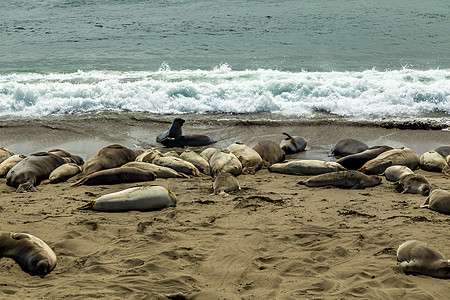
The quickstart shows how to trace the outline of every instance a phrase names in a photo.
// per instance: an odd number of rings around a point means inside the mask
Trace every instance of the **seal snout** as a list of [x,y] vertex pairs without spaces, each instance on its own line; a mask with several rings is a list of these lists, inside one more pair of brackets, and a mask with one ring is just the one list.
[[51,270],[49,262],[40,260],[42,261],[40,261],[38,262],[36,268],[38,275],[42,278],[44,278]]

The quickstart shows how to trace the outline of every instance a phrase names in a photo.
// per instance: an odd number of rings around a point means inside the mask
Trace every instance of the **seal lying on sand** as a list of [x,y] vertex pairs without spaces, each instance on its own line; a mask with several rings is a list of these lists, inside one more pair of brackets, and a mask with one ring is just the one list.
[[82,170],[81,166],[75,163],[67,163],[60,166],[51,172],[48,179],[42,181],[42,184],[55,183],[57,183],[65,181],[81,172]]
[[440,154],[444,157],[446,157],[450,155],[450,146],[442,146],[437,148],[436,147],[435,152],[436,152]]
[[155,180],[156,176],[153,172],[151,172],[136,168],[132,167],[120,167],[104,170],[98,171],[91,174],[70,185],[72,186],[89,185],[94,185],[128,183],[134,182],[151,181]]
[[176,171],[179,172],[186,174],[186,175],[201,176],[200,172],[195,165],[191,163],[180,158],[175,157],[171,156],[161,156],[161,157],[154,158],[153,163],[157,165],[166,167],[171,168]]
[[363,173],[371,175],[381,174],[389,167],[395,165],[403,165],[408,167],[412,170],[415,170],[419,165],[420,160],[418,155],[412,150],[408,148],[400,148],[386,151],[382,153],[375,158],[365,163],[364,166],[359,169]]
[[133,167],[152,172],[156,175],[157,178],[190,178],[186,174],[178,172],[172,169],[172,168],[156,165],[152,163],[142,162],[134,161],[136,162],[130,162],[122,166],[123,167]]
[[237,142],[230,145],[226,148],[238,158],[242,165],[242,174],[254,174],[261,169],[262,165],[262,159],[260,155],[253,149],[247,146],[241,142]]
[[287,136],[287,137],[280,142],[280,146],[283,151],[287,154],[293,154],[305,150],[307,143],[306,139],[304,137],[300,136],[295,136],[293,137],[286,133],[282,133]]
[[192,150],[188,149],[181,153],[180,158],[191,163],[201,172],[207,175],[210,175],[210,169],[209,162],[203,157],[199,154]]
[[391,166],[387,168],[382,175],[384,175],[388,181],[396,182],[400,180],[403,176],[410,174],[414,174],[414,172],[409,168],[405,166]]
[[429,195],[423,205],[419,206],[422,208],[427,208],[443,213],[450,214],[450,192],[448,191],[437,188],[434,188]]
[[136,210],[141,211],[145,211],[156,210],[172,206],[176,206],[177,199],[173,192],[164,187],[158,186],[145,186],[143,187],[136,187],[123,190],[118,192],[107,194],[98,198],[79,208],[80,209],[90,209],[100,211],[112,212]]
[[52,171],[67,162],[59,156],[45,152],[38,152],[40,153],[35,153],[25,158],[10,169],[6,176],[6,185],[17,188],[16,192],[32,191],[36,191],[35,186],[39,185],[42,180],[47,179]]
[[223,150],[214,153],[211,158],[209,162],[211,170],[211,176],[214,177],[222,173],[229,173],[235,176],[241,175],[242,171],[242,165],[238,158],[228,150]]
[[40,239],[30,234],[22,233],[0,232],[0,257],[6,257],[11,258],[16,261],[23,270],[31,275],[38,275],[42,278],[51,272],[55,268],[57,259],[55,254],[51,248],[44,242]]
[[362,189],[368,187],[376,186],[381,183],[381,178],[377,176],[373,175],[366,175],[360,172],[351,170],[349,171],[343,171],[327,173],[315,176],[310,178],[305,181],[299,181],[298,184],[303,184],[309,187],[334,186],[339,188]]
[[6,159],[2,162],[0,164],[0,177],[4,177],[12,167],[13,167],[22,160],[27,157],[25,155],[17,154],[12,156],[11,156]]
[[416,273],[428,275],[441,278],[450,278],[450,264],[449,260],[445,259],[442,254],[426,245],[425,243],[415,240],[410,240],[400,245],[397,251],[397,259],[405,273]]
[[349,139],[344,139],[340,141],[333,146],[331,150],[330,156],[335,156],[342,157],[353,154],[359,153],[368,149],[368,146],[364,143],[358,140],[351,138],[347,138]]
[[382,153],[394,148],[387,146],[375,146],[363,151],[358,153],[345,156],[335,161],[340,164],[344,167],[350,170],[356,170],[360,168],[368,161],[375,158]]
[[420,168],[427,171],[434,172],[442,172],[442,171],[447,164],[445,157],[444,157],[436,151],[431,150],[429,151],[424,153],[420,158]]
[[420,194],[425,196],[429,195],[430,189],[431,191],[431,186],[428,181],[423,175],[417,174],[409,174],[401,177],[399,181],[395,183],[395,190],[398,192],[403,193]]
[[276,163],[283,161],[285,158],[285,154],[278,144],[272,141],[268,140],[263,140],[258,142],[252,147],[258,154],[259,154],[263,161],[263,167],[268,167],[273,164]]
[[318,160],[293,160],[288,162],[282,163],[276,163],[269,167],[269,171],[281,173],[285,174],[298,175],[317,175],[332,172],[342,171],[347,170],[338,163]]
[[180,118],[175,118],[170,128],[166,131],[161,133],[156,137],[156,141],[169,148],[176,147],[197,146],[205,146],[217,142],[208,136],[204,135],[182,135],[182,127],[185,121],[184,119]]
[[241,189],[238,181],[235,176],[229,173],[225,172],[225,173],[218,174],[214,179],[213,186],[214,194],[217,194],[225,196],[227,195],[227,193]]
[[8,158],[14,155],[14,153],[7,149],[2,147],[0,147],[0,163],[7,159]]

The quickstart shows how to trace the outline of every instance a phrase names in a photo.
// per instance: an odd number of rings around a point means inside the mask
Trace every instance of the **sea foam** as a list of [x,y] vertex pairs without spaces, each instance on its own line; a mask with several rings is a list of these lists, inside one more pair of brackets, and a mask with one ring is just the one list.
[[450,115],[450,70],[428,70],[424,71],[408,69],[388,71],[368,70],[360,72],[288,72],[264,69],[241,71],[234,71],[226,64],[211,70],[189,70],[173,71],[167,66],[155,72],[129,72],[95,71],[60,74],[17,73],[0,75],[0,117],[38,117],[99,111],[120,111],[147,112],[155,114],[220,113],[248,114],[265,112],[307,118],[315,118],[319,113],[354,119],[402,117],[413,118],[436,113],[442,115]]

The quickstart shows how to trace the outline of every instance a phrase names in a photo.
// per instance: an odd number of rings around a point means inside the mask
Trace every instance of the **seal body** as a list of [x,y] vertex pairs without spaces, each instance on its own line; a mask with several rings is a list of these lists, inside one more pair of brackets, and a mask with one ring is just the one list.
[[60,149],[54,149],[47,152],[58,156],[59,156],[65,160],[67,164],[68,163],[74,163],[78,165],[82,165],[84,164],[84,160],[79,156],[75,155],[72,154],[67,151]]
[[242,167],[242,174],[254,174],[261,169],[262,165],[262,159],[258,152],[242,143],[243,142],[237,142],[228,146],[227,149],[238,158],[241,163]]
[[284,154],[292,154],[300,152],[305,150],[307,143],[306,139],[304,137],[300,136],[291,136],[286,133],[282,133],[287,137],[281,141],[280,144],[281,149],[286,153]]
[[422,208],[427,208],[443,213],[450,214],[450,192],[445,190],[439,189],[432,189],[431,193],[429,195],[423,205],[419,206]]
[[160,133],[156,138],[156,142],[161,143],[168,138],[173,138],[180,137],[182,134],[182,127],[185,122],[185,120],[181,118],[175,118],[172,123],[170,127],[167,131]]
[[427,171],[434,172],[442,172],[442,171],[447,164],[447,163],[444,156],[435,151],[431,150],[429,151],[424,153],[420,158],[420,168]]
[[150,181],[155,180],[156,176],[153,172],[146,171],[141,169],[130,167],[119,167],[98,171],[93,173],[79,180],[70,186],[91,185],[114,184],[135,182]]
[[0,257],[6,257],[11,258],[16,261],[23,270],[31,275],[37,275],[43,278],[55,268],[57,259],[55,254],[51,248],[44,242],[40,239],[30,234],[24,233],[13,233],[0,231]]
[[160,151],[154,148],[146,150],[144,152],[140,154],[136,157],[135,161],[142,162],[152,163],[154,159],[163,155]]
[[390,166],[384,171],[383,175],[385,175],[385,176],[388,181],[396,182],[400,180],[403,176],[410,174],[414,174],[414,172],[409,168],[405,166]]
[[331,150],[330,156],[336,156],[341,157],[353,154],[359,153],[368,149],[368,146],[364,143],[358,140],[352,138],[348,138],[340,141],[333,146]]
[[213,186],[214,194],[224,195],[226,197],[227,193],[241,189],[238,181],[235,176],[229,173],[225,172],[226,173],[221,173],[217,175],[214,179]]
[[169,156],[162,156],[153,160],[154,164],[170,168],[178,172],[180,172],[188,175],[199,176],[201,175],[198,169],[191,163],[180,158]]
[[400,245],[397,251],[397,259],[405,273],[418,273],[440,278],[450,278],[450,262],[444,258],[442,254],[428,246],[424,243],[416,240],[409,240]]
[[389,150],[380,154],[375,158],[370,160],[364,164],[362,168],[358,169],[363,173],[371,175],[381,174],[389,167],[395,165],[403,165],[408,167],[412,170],[415,170],[419,165],[419,156],[412,150],[408,148],[397,149]]
[[176,206],[177,199],[173,192],[161,186],[146,186],[142,187],[136,187],[127,189],[117,192],[104,195],[90,202],[79,209],[89,209],[108,212],[130,211],[131,210],[146,211],[162,209],[166,207]]
[[206,146],[214,143],[217,142],[210,137],[206,135],[183,135],[178,137],[172,138],[169,137],[165,139],[160,142],[162,144],[166,147],[171,148],[176,147],[183,148],[188,146],[197,147],[202,146]]
[[372,147],[365,150],[361,152],[355,154],[351,154],[340,158],[336,162],[340,164],[347,169],[352,170],[356,170],[360,168],[368,161],[375,158],[382,153],[394,148],[387,146],[375,146],[377,147]]
[[221,149],[219,148],[215,148],[211,147],[203,150],[200,154],[203,158],[205,158],[209,163],[210,159],[215,152],[221,151]]
[[43,183],[57,183],[65,181],[81,172],[82,168],[78,164],[74,163],[66,163],[58,167],[50,173],[48,180],[44,180]]
[[0,163],[7,159],[8,158],[14,155],[14,153],[7,149],[2,147],[0,147]]
[[259,154],[263,161],[263,167],[268,167],[273,164],[276,163],[283,161],[285,158],[285,154],[278,144],[272,141],[268,140],[263,140],[258,142],[252,147],[252,148]]
[[210,175],[210,169],[209,162],[199,154],[194,151],[188,149],[181,153],[180,158],[191,163],[201,172],[207,175]]
[[187,178],[188,176],[182,173],[180,173],[176,171],[171,168],[166,167],[153,164],[154,163],[140,162],[136,161],[134,162],[130,162],[122,166],[123,167],[132,167],[144,170],[151,172],[155,174],[157,178]]
[[0,164],[0,177],[4,177],[12,167],[13,167],[22,160],[27,157],[24,155],[16,155],[18,154],[11,156],[6,159],[2,162]]
[[350,170],[348,171],[343,171],[328,173],[323,174],[314,176],[310,178],[305,181],[298,182],[298,184],[303,184],[309,187],[334,186],[340,188],[361,189],[378,185],[381,183],[381,179],[377,176],[373,175],[366,175],[362,173],[357,171]]
[[403,193],[420,194],[426,196],[430,193],[431,187],[428,181],[423,175],[417,174],[408,174],[400,178],[400,180],[395,183],[395,190],[398,192]]
[[281,163],[276,163],[269,167],[269,171],[287,174],[298,175],[317,175],[332,172],[342,171],[347,170],[338,163],[334,162],[330,162],[318,160],[294,160],[289,162]]
[[17,188],[16,192],[32,191],[36,191],[35,186],[39,185],[42,180],[47,179],[52,171],[67,162],[59,156],[45,152],[40,152],[31,155],[25,158],[10,169],[6,176],[6,180],[7,185]]
[[228,150],[224,150],[219,152],[214,153],[209,162],[211,170],[211,175],[214,177],[222,173],[229,173],[235,176],[241,175],[242,171],[242,165],[238,158]]
[[444,157],[446,157],[450,155],[450,146],[443,146],[436,148],[434,151],[440,154]]

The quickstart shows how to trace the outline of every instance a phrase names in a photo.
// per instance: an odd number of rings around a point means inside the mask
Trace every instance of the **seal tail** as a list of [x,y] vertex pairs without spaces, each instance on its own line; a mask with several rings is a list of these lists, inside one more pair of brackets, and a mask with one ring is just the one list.
[[419,208],[429,208],[430,207],[429,202],[429,197],[427,197],[427,198],[423,204],[419,206],[421,207]]
[[297,184],[302,185],[306,185],[306,181],[304,180],[300,180],[302,181],[298,181]]
[[91,201],[85,205],[82,206],[76,209],[80,210],[94,210],[94,206],[96,202],[96,200],[93,200]]
[[289,139],[293,139],[292,136],[287,133],[283,132],[282,134],[287,136]]
[[86,178],[86,177],[79,180],[74,183],[70,184],[71,188],[73,186],[78,186],[83,185],[83,184],[86,180]]

